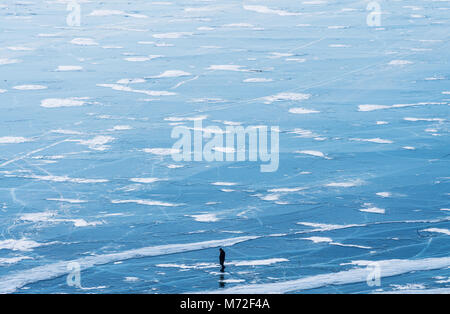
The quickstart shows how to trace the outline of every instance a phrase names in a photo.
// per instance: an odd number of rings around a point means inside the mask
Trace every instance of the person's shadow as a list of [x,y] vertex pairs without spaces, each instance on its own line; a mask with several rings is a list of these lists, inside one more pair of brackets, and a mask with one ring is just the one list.
[[219,278],[219,288],[225,288],[224,274],[221,274]]

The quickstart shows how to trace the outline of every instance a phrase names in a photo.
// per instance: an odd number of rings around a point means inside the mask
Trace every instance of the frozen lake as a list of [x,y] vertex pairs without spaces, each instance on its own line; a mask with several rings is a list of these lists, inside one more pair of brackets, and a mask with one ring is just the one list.
[[[3,1],[0,9],[0,293],[159,293],[218,292],[301,293],[450,292],[450,156],[449,142],[450,66],[450,1],[381,1],[369,7],[380,13],[374,17],[365,1],[220,0],[126,1]],[[260,172],[260,162],[174,161],[170,154],[173,143],[172,130],[179,126],[192,130],[199,119],[204,127],[249,126],[276,127],[279,137],[279,165],[276,172]],[[219,246],[227,252],[227,271],[221,274],[218,262]]]

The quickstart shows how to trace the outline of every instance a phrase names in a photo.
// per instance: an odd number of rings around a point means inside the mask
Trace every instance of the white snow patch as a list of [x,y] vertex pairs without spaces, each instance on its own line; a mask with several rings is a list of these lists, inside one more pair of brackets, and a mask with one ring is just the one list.
[[326,237],[322,237],[314,236],[315,237],[303,238],[305,240],[309,240],[315,243],[330,243],[334,241],[330,238]]
[[138,14],[133,14],[127,13],[123,11],[117,10],[94,10],[88,15],[90,16],[94,16],[101,17],[115,15],[120,15],[128,17],[141,18],[147,18],[147,16],[146,15]]
[[339,182],[335,182],[329,183],[324,186],[328,187],[341,187],[346,188],[358,186],[362,185],[363,181],[361,180],[353,180],[355,181]]
[[90,38],[74,38],[74,39],[69,42],[76,45],[89,46],[95,46],[99,44],[92,39]]
[[355,138],[350,139],[354,141],[368,142],[382,144],[392,144],[393,142],[394,141],[379,138],[365,139]]
[[77,131],[71,130],[59,129],[55,129],[57,130],[51,130],[50,132],[59,134],[72,135],[81,135],[82,133]]
[[308,155],[312,156],[319,157],[327,159],[332,159],[328,157],[322,152],[313,150],[302,150],[300,151],[295,151],[295,153]]
[[366,207],[368,208],[363,208],[358,210],[362,212],[372,213],[381,214],[385,214],[385,209],[383,209],[375,207]]
[[13,51],[32,51],[36,49],[33,48],[21,46],[11,46],[6,48]]
[[20,90],[38,90],[47,89],[47,86],[39,85],[21,85],[17,86],[14,86],[13,89]]
[[19,257],[4,258],[0,258],[0,266],[9,265],[15,264],[23,260],[28,260],[33,258],[26,256],[17,256]]
[[130,57],[124,58],[125,61],[134,62],[143,62],[150,61],[150,60],[158,58],[163,57],[162,55],[150,55],[152,56],[138,57]]
[[235,266],[266,266],[271,265],[277,263],[284,262],[288,262],[289,260],[285,258],[269,258],[271,259],[255,260],[237,261],[233,261],[229,263]]
[[32,251],[34,248],[39,247],[46,244],[39,243],[32,240],[28,240],[28,239],[23,238],[18,240],[14,239],[9,239],[0,241],[0,250],[2,249],[6,249],[16,251]]
[[406,65],[410,64],[414,63],[413,62],[406,60],[393,60],[389,62],[389,65],[398,66]]
[[138,183],[149,184],[149,183],[153,183],[161,181],[165,181],[167,179],[153,178],[131,178],[130,181]]
[[211,65],[206,69],[211,70],[215,70],[232,71],[236,71],[245,72],[249,70],[247,70],[242,69],[243,67],[244,66],[236,65]]
[[271,52],[269,57],[267,58],[274,59],[278,59],[284,57],[290,57],[294,55],[295,54],[289,53],[272,52]]
[[165,33],[155,34],[151,35],[155,38],[162,39],[175,39],[187,36],[190,36],[194,34],[190,32],[172,32],[170,33]]
[[210,184],[217,186],[233,186],[237,185],[237,183],[231,182],[225,182],[219,181],[221,182],[215,182]]
[[369,274],[374,270],[370,266],[374,261],[381,268],[383,277],[389,277],[396,276],[416,271],[425,271],[448,268],[450,265],[450,257],[441,257],[437,258],[433,258],[410,260],[406,259],[370,261],[367,262],[368,267],[359,268],[332,273],[327,273],[304,277],[299,279],[273,283],[255,284],[235,286],[230,288],[198,292],[199,294],[206,293],[241,294],[255,294],[274,293],[279,294],[299,291],[303,291],[333,285],[342,285],[354,283],[365,283]]
[[49,201],[66,202],[66,203],[77,204],[85,203],[88,201],[76,199],[57,198],[48,198],[45,200]]
[[307,109],[299,107],[294,107],[296,108],[290,108],[289,111],[290,113],[297,114],[305,114],[320,113],[320,111],[309,109]]
[[222,26],[224,27],[228,27],[245,28],[250,28],[255,26],[253,24],[245,23],[231,23],[233,24],[227,24]]
[[262,99],[266,104],[270,104],[277,101],[300,101],[309,99],[311,96],[310,94],[292,93],[284,92],[286,93],[280,93],[275,95],[263,97]]
[[90,98],[82,97],[75,97],[71,98],[67,98],[63,99],[53,98],[45,99],[41,101],[41,107],[48,108],[70,107],[84,106],[87,102],[85,101]]
[[44,181],[61,182],[80,183],[84,184],[97,183],[105,183],[109,181],[105,179],[95,179],[75,178],[71,178],[67,176],[54,176],[50,175],[46,176],[38,175],[29,175],[23,177],[26,178],[41,180]]
[[115,140],[116,139],[110,136],[97,136],[89,140],[71,140],[78,142],[80,145],[84,145],[89,147],[90,149],[99,151],[103,151],[109,148],[111,146],[105,145]]
[[421,230],[426,232],[441,233],[446,235],[450,235],[450,231],[449,229],[437,228],[429,228],[427,229]]
[[111,129],[108,130],[112,131],[120,131],[131,130],[132,128],[131,126],[127,125],[117,125],[115,126]]
[[6,65],[13,64],[21,62],[21,60],[16,59],[0,58],[0,65]]
[[249,78],[247,79],[246,79],[242,82],[251,83],[259,83],[272,82],[273,80],[274,79],[262,78]]
[[168,70],[156,76],[150,77],[153,78],[171,78],[188,76],[192,75],[191,73],[179,70]]
[[225,154],[235,153],[236,151],[236,149],[232,147],[214,147],[213,150],[218,152],[227,153]]
[[163,119],[166,121],[176,122],[189,121],[194,121],[203,120],[207,118],[209,116],[203,115],[202,116],[188,117],[168,117]]
[[23,143],[32,141],[31,139],[22,137],[0,137],[0,144],[6,144]]
[[121,79],[116,82],[118,84],[123,84],[127,85],[128,84],[133,84],[144,83],[147,81],[144,79],[136,78],[138,79]]
[[268,192],[275,193],[287,193],[298,192],[303,190],[306,188],[301,187],[298,187],[294,188],[281,188],[269,189]]
[[65,65],[61,65],[55,70],[58,71],[62,71],[60,72],[69,71],[79,71],[83,69],[83,67],[81,66]]
[[150,96],[169,96],[176,95],[176,93],[165,91],[161,91],[143,90],[133,89],[127,86],[126,86],[119,84],[97,84],[97,86],[102,87],[110,88],[117,91],[123,91],[128,92],[141,93]]
[[301,15],[301,13],[291,12],[275,9],[271,9],[266,6],[258,5],[243,5],[243,8],[246,10],[264,14],[274,14],[282,16],[297,16]]
[[116,204],[122,204],[133,203],[141,205],[152,206],[175,207],[185,205],[183,204],[178,204],[166,202],[157,201],[153,200],[111,200],[111,203]]
[[152,154],[161,156],[165,156],[175,154],[180,152],[180,150],[179,149],[167,148],[147,148],[143,150],[144,152]]
[[428,122],[437,122],[441,123],[445,121],[445,119],[441,118],[415,118],[407,117],[403,119],[406,121],[417,122],[421,121]]
[[195,219],[195,221],[202,222],[215,222],[219,221],[219,218],[214,214],[201,214],[197,215],[188,215],[191,217]]

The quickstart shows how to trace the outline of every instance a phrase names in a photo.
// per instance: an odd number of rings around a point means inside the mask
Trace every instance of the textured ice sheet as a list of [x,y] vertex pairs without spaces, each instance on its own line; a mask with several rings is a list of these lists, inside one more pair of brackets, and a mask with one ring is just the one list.
[[[220,292],[317,292],[321,293],[448,292],[450,166],[449,161],[449,3],[444,1],[381,1],[382,13],[381,26],[368,27],[366,2],[351,1],[231,0],[203,1],[78,1],[81,6],[81,26],[67,26],[67,1],[4,1],[0,6],[0,272],[0,291],[20,293],[126,292],[147,293]],[[215,127],[276,125],[280,138],[280,167],[275,173],[260,173],[258,162],[174,162],[171,131],[176,125],[194,131],[194,122],[203,120],[202,133],[209,136]],[[370,261],[380,261],[382,286],[368,286],[365,279]],[[68,265],[72,262],[80,263],[82,290],[67,284]],[[232,245],[226,248],[228,265],[224,274],[219,273],[217,246]],[[216,147],[217,152],[233,151],[225,143]]]

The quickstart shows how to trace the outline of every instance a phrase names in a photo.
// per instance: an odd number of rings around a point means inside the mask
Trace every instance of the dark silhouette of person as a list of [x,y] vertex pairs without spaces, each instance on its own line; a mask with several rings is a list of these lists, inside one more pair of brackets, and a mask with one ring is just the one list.
[[225,255],[226,255],[224,250],[221,248],[218,250],[220,251],[219,262],[220,260],[221,270],[219,271],[224,272],[225,267],[224,262],[225,264]]

